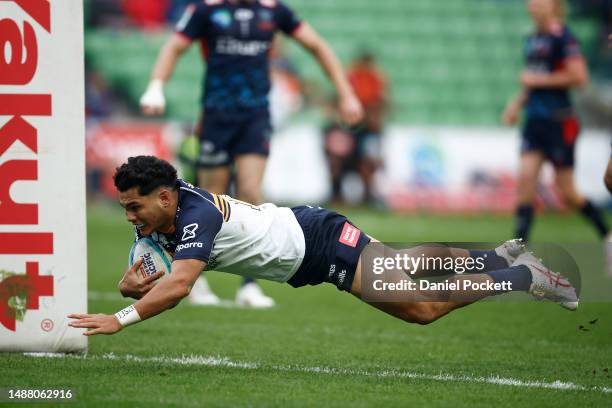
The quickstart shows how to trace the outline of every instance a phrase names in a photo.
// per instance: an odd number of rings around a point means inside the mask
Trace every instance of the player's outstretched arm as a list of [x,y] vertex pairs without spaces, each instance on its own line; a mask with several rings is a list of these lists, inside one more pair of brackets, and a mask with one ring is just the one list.
[[74,319],[69,325],[75,328],[83,328],[90,329],[83,334],[87,336],[99,334],[113,334],[119,331],[124,327],[152,317],[176,305],[182,299],[188,295],[193,285],[206,265],[206,262],[194,259],[173,261],[171,274],[162,280],[141,299],[134,304],[113,315],[97,314],[71,314],[67,317]]
[[142,259],[138,259],[132,266],[128,268],[118,286],[120,293],[125,297],[129,297],[135,299],[140,299],[154,287],[156,281],[164,275],[164,271],[157,272],[151,275],[144,277],[142,275],[139,271]]
[[161,49],[153,69],[151,80],[145,92],[140,100],[141,109],[145,115],[154,115],[163,113],[165,110],[165,99],[163,91],[164,84],[170,79],[179,58],[191,44],[190,40],[183,36],[178,34],[173,34],[167,41]]
[[338,94],[340,114],[345,122],[352,125],[356,124],[363,119],[363,108],[353,92],[342,66],[335,54],[325,40],[306,22],[303,22],[293,35],[293,38],[312,54],[317,60],[332,82]]

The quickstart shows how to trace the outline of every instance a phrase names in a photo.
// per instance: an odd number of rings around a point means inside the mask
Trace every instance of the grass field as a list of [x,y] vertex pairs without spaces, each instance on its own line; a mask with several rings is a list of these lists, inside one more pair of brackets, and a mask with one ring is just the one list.
[[[130,327],[114,336],[90,338],[88,357],[41,358],[14,354],[0,354],[1,385],[40,387],[69,387],[76,390],[78,403],[67,406],[119,407],[282,406],[508,406],[612,406],[612,381],[607,371],[612,368],[612,303],[585,303],[573,314],[547,302],[484,302],[456,312],[428,326],[409,325],[385,315],[328,285],[295,290],[286,285],[263,282],[264,290],[275,298],[279,306],[266,311],[225,308],[200,308],[184,304],[152,320]],[[512,220],[506,217],[480,217],[398,216],[367,210],[345,211],[354,222],[376,238],[387,241],[504,241],[511,230]],[[89,312],[113,313],[127,304],[115,291],[125,265],[132,234],[119,209],[102,206],[89,209]],[[594,233],[582,220],[575,216],[549,215],[538,218],[533,240],[544,242],[598,242]],[[214,289],[224,298],[232,298],[239,281],[236,277],[212,273],[208,276]]]

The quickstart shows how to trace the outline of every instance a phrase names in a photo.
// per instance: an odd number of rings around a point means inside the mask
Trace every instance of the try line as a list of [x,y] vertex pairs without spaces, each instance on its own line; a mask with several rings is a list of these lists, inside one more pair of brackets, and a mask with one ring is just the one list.
[[441,373],[435,375],[406,371],[392,370],[367,370],[327,367],[314,367],[295,365],[267,365],[258,363],[235,361],[225,357],[192,355],[177,357],[145,357],[128,354],[124,355],[117,355],[113,353],[104,354],[100,356],[79,356],[49,353],[23,353],[28,356],[39,357],[63,357],[96,360],[107,360],[174,365],[182,365],[231,368],[250,370],[265,369],[287,372],[295,372],[350,376],[358,376],[384,378],[401,378],[427,380],[443,382],[460,382],[489,384],[529,388],[593,392],[608,394],[612,393],[612,388],[597,386],[589,386],[568,382],[558,381],[548,382],[544,381],[524,380],[493,375],[487,376],[454,375]]

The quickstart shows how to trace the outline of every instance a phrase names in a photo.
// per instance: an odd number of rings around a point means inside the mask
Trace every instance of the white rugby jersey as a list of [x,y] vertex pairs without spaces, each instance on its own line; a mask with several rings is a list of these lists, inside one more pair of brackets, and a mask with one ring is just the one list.
[[256,206],[237,200],[225,195],[214,195],[179,179],[179,203],[175,220],[176,232],[171,235],[155,233],[151,236],[174,255],[174,259],[198,259],[208,262],[207,270],[215,270],[254,278],[285,282],[290,279],[300,266],[305,253],[305,241],[303,232],[291,209],[268,204]]

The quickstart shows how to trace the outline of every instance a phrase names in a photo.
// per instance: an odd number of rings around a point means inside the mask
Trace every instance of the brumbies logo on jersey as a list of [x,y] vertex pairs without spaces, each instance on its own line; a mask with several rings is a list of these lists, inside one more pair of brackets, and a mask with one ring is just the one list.
[[183,228],[183,237],[182,235],[181,241],[185,241],[196,237],[195,231],[197,230],[199,225],[197,223],[193,223],[188,225]]

